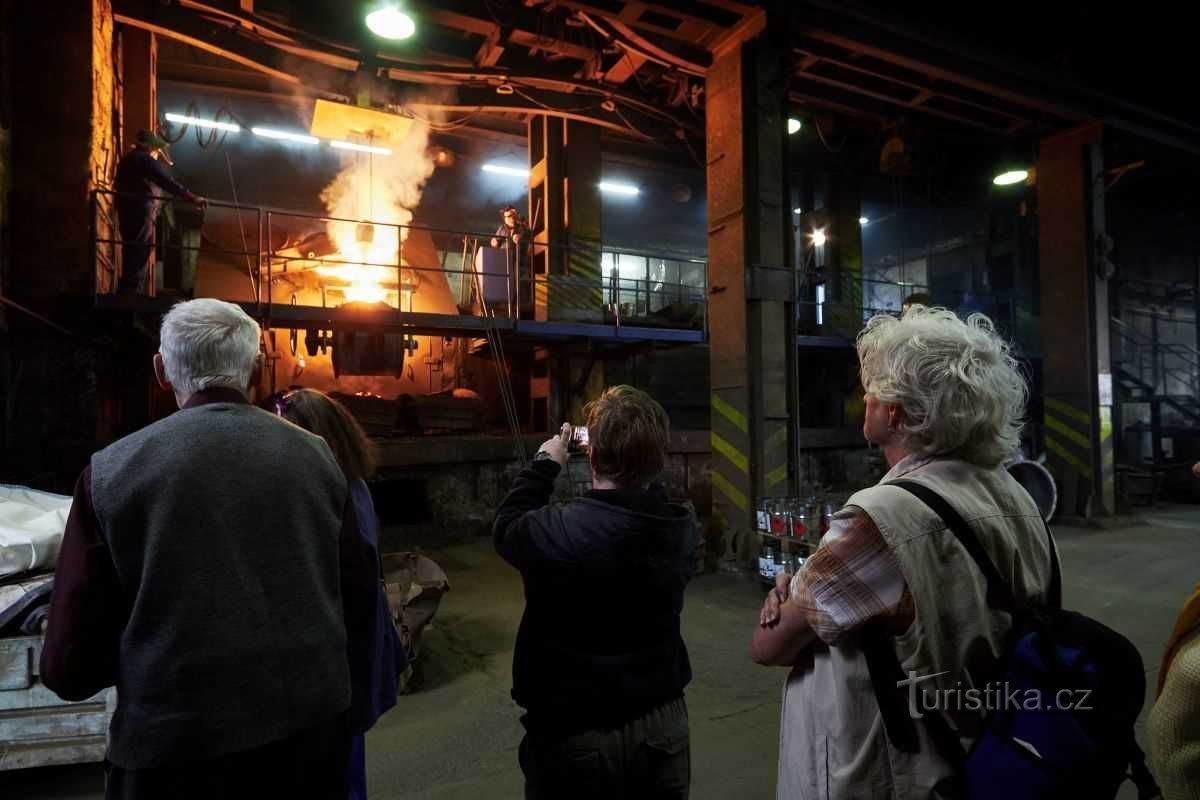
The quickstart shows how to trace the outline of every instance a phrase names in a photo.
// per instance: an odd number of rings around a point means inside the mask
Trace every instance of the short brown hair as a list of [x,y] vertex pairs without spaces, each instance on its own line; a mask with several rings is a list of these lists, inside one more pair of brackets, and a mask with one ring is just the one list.
[[623,487],[645,486],[659,477],[665,468],[669,434],[669,418],[661,405],[645,392],[628,385],[618,385],[606,389],[599,398],[585,405],[584,413],[589,430],[589,443],[593,468],[597,475]]
[[322,392],[311,389],[298,389],[284,395],[277,404],[279,414],[289,421],[325,439],[348,481],[368,478],[375,472],[376,456],[374,447],[357,421],[345,406]]

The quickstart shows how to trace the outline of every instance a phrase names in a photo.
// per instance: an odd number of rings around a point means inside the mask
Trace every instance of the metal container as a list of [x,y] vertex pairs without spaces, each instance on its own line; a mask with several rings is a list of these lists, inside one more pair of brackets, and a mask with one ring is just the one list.
[[801,506],[791,516],[790,537],[797,539],[804,539],[811,529],[812,525],[812,518],[809,513],[809,509],[805,507]]
[[784,537],[788,535],[788,524],[787,513],[781,504],[771,510],[771,533],[777,536]]

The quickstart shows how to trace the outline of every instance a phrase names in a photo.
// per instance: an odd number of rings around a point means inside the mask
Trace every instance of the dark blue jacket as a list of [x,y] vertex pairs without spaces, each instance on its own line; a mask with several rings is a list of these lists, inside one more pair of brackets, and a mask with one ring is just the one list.
[[117,194],[118,213],[129,215],[145,215],[150,218],[156,213],[158,200],[163,190],[191,201],[196,197],[168,173],[163,165],[146,150],[138,147],[127,153],[118,163],[114,184]]
[[692,673],[680,629],[684,589],[694,570],[697,527],[694,516],[681,506],[670,504],[660,489],[594,491],[565,505],[548,505],[560,467],[551,460],[535,461],[522,470],[500,508],[493,527],[497,552],[522,573],[527,603],[515,644],[512,697],[528,711],[526,725],[565,733],[621,725],[670,700],[681,697]]
[[353,697],[350,712],[350,723],[353,733],[363,733],[371,728],[381,715],[396,704],[400,675],[408,665],[407,654],[394,625],[382,583],[379,548],[379,523],[368,487],[363,480],[357,479],[348,483],[350,501],[353,505],[360,535],[371,551],[376,569],[380,576],[380,584],[376,593],[376,612],[371,625],[361,641],[347,642],[351,653]]

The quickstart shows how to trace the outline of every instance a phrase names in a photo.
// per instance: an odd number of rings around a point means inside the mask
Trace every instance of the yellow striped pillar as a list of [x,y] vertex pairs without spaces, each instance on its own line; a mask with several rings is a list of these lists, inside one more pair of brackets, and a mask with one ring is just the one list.
[[1048,467],[1059,483],[1059,508],[1062,515],[1086,518],[1116,513],[1112,417],[1113,389],[1109,335],[1108,282],[1094,244],[1103,234],[1105,222],[1101,124],[1089,123],[1041,140],[1037,165],[1037,205],[1039,228],[1044,441]]
[[718,557],[727,562],[749,559],[759,544],[754,530],[755,512],[762,497],[794,494],[794,446],[795,336],[791,252],[787,229],[790,211],[784,193],[786,112],[783,94],[786,49],[768,39],[765,13],[760,15],[742,30],[742,38],[718,48],[706,79],[707,187],[709,231],[709,323],[713,512],[724,521],[725,538]]

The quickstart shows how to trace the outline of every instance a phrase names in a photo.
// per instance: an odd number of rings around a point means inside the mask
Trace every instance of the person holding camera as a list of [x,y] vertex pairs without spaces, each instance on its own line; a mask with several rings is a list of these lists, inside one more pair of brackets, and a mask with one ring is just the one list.
[[658,479],[665,466],[670,421],[661,405],[644,392],[629,386],[614,386],[585,408],[593,489],[564,505],[550,503],[556,477],[566,468],[572,430],[569,423],[543,445],[533,460],[520,472],[497,514],[492,533],[498,553],[521,572],[527,601],[514,649],[512,698],[527,711],[521,719],[527,731],[518,749],[527,799],[556,798],[688,797],[690,778],[689,725],[683,690],[691,679],[690,662],[679,628],[684,589],[693,572],[698,529],[694,516],[682,506],[669,503]]

